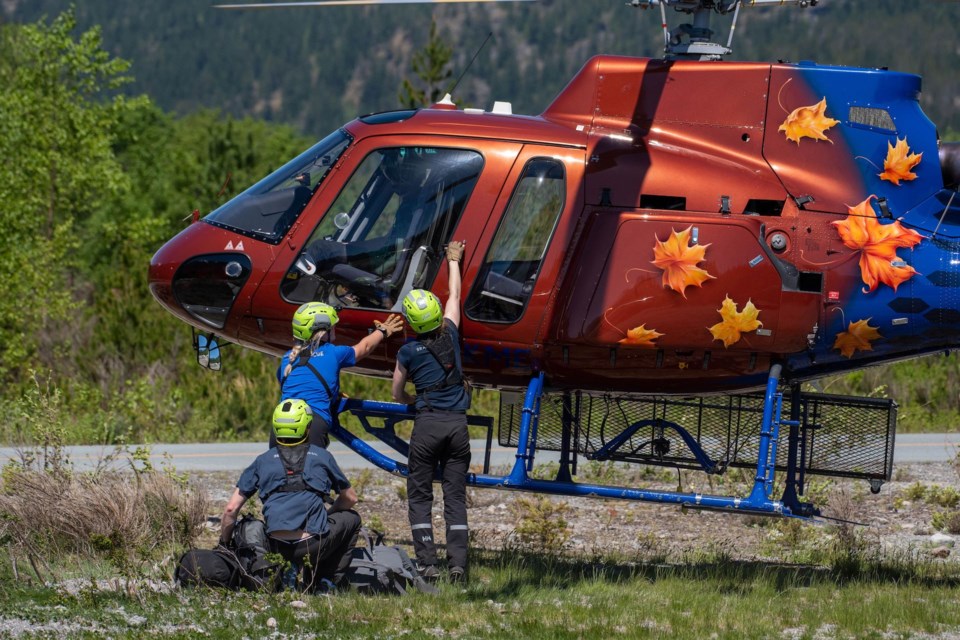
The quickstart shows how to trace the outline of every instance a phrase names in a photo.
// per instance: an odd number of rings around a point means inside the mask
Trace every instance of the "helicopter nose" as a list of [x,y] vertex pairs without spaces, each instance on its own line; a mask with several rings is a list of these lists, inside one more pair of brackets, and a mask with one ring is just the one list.
[[149,287],[155,299],[172,313],[190,324],[202,329],[223,329],[227,322],[229,313],[241,290],[250,276],[252,267],[250,258],[244,254],[233,252],[222,252],[193,255],[186,252],[188,247],[197,245],[181,235],[168,242],[152,258],[149,269]]

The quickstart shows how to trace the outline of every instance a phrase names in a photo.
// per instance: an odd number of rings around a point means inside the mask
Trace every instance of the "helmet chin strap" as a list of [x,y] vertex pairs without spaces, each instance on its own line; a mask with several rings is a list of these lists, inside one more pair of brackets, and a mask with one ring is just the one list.
[[297,442],[293,443],[282,442],[280,437],[277,438],[277,445],[282,446],[290,447],[297,446],[306,442],[308,438],[308,434],[305,434],[303,438]]

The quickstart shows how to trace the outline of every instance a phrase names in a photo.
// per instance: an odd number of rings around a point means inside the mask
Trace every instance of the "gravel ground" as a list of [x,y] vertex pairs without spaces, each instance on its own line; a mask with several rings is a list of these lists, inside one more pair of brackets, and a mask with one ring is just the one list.
[[[779,519],[692,510],[657,504],[572,497],[542,497],[535,494],[487,489],[468,489],[469,515],[473,546],[495,549],[518,541],[515,531],[520,521],[538,521],[530,502],[547,499],[546,512],[561,516],[567,524],[566,552],[594,554],[613,551],[644,557],[683,559],[705,552],[721,553],[726,557],[745,560],[796,561],[799,554],[829,543],[837,535],[844,535],[833,521],[821,520],[821,524],[785,527]],[[935,531],[932,524],[935,512],[952,510],[917,497],[916,485],[944,487],[960,496],[960,468],[948,463],[919,463],[896,466],[894,480],[884,485],[878,495],[871,494],[867,482],[811,477],[806,494],[823,506],[823,515],[862,524],[845,529],[855,531],[861,543],[893,552],[942,557],[944,562],[959,562],[953,551],[954,536]],[[358,509],[367,524],[385,532],[393,543],[410,544],[405,497],[405,481],[382,472],[346,470],[361,497]],[[611,484],[677,490],[678,472],[667,469],[637,471],[637,467],[604,468]],[[742,472],[740,481],[731,477],[738,471],[732,471],[708,485],[705,474],[684,472],[678,475],[684,491],[745,496],[749,491],[748,474]],[[193,478],[208,489],[214,505],[221,506],[232,491],[233,476],[225,474],[206,474]],[[433,510],[437,539],[443,540],[442,502],[437,498]]]

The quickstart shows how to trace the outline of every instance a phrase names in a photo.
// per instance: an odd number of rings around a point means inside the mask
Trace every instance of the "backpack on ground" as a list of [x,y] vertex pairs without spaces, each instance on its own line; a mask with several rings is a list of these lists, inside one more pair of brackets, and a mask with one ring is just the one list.
[[183,587],[204,586],[236,589],[240,587],[241,581],[241,571],[240,564],[233,552],[222,548],[212,550],[204,549],[192,549],[183,554],[179,561],[175,570],[174,578],[177,584]]
[[251,590],[276,590],[279,585],[280,572],[281,566],[268,560],[266,556],[270,553],[270,544],[265,524],[262,520],[246,515],[236,522],[232,533],[231,546],[238,560],[240,568],[240,587]]
[[205,586],[235,589],[241,588],[251,590],[275,590],[279,587],[280,566],[265,559],[269,551],[269,541],[263,521],[249,516],[245,516],[235,523],[230,547],[219,546],[215,549],[191,549],[181,557],[175,570],[174,580],[183,587],[205,585]]
[[397,546],[390,546],[383,543],[384,534],[361,527],[359,536],[366,540],[366,547],[355,547],[352,551],[352,560],[347,573],[347,578],[352,588],[361,593],[372,594],[388,593],[393,594],[404,594],[411,588],[427,593],[438,593],[437,589],[425,581],[418,573],[415,565],[403,549]]

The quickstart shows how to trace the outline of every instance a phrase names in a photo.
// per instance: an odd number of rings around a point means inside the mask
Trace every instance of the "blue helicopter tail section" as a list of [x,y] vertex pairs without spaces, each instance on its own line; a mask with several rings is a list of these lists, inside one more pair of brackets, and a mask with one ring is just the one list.
[[[852,153],[863,182],[864,193],[886,199],[888,208],[897,216],[904,214],[942,189],[943,183],[939,165],[936,127],[923,112],[919,101],[922,83],[920,76],[881,69],[866,69],[815,65],[803,63],[800,67],[804,78],[816,94],[826,97],[834,118],[840,120],[842,133]],[[891,150],[896,154],[898,142],[904,141],[911,154],[920,155],[920,161],[911,171],[917,177],[907,180],[891,181],[890,177],[884,178],[886,161]]]

